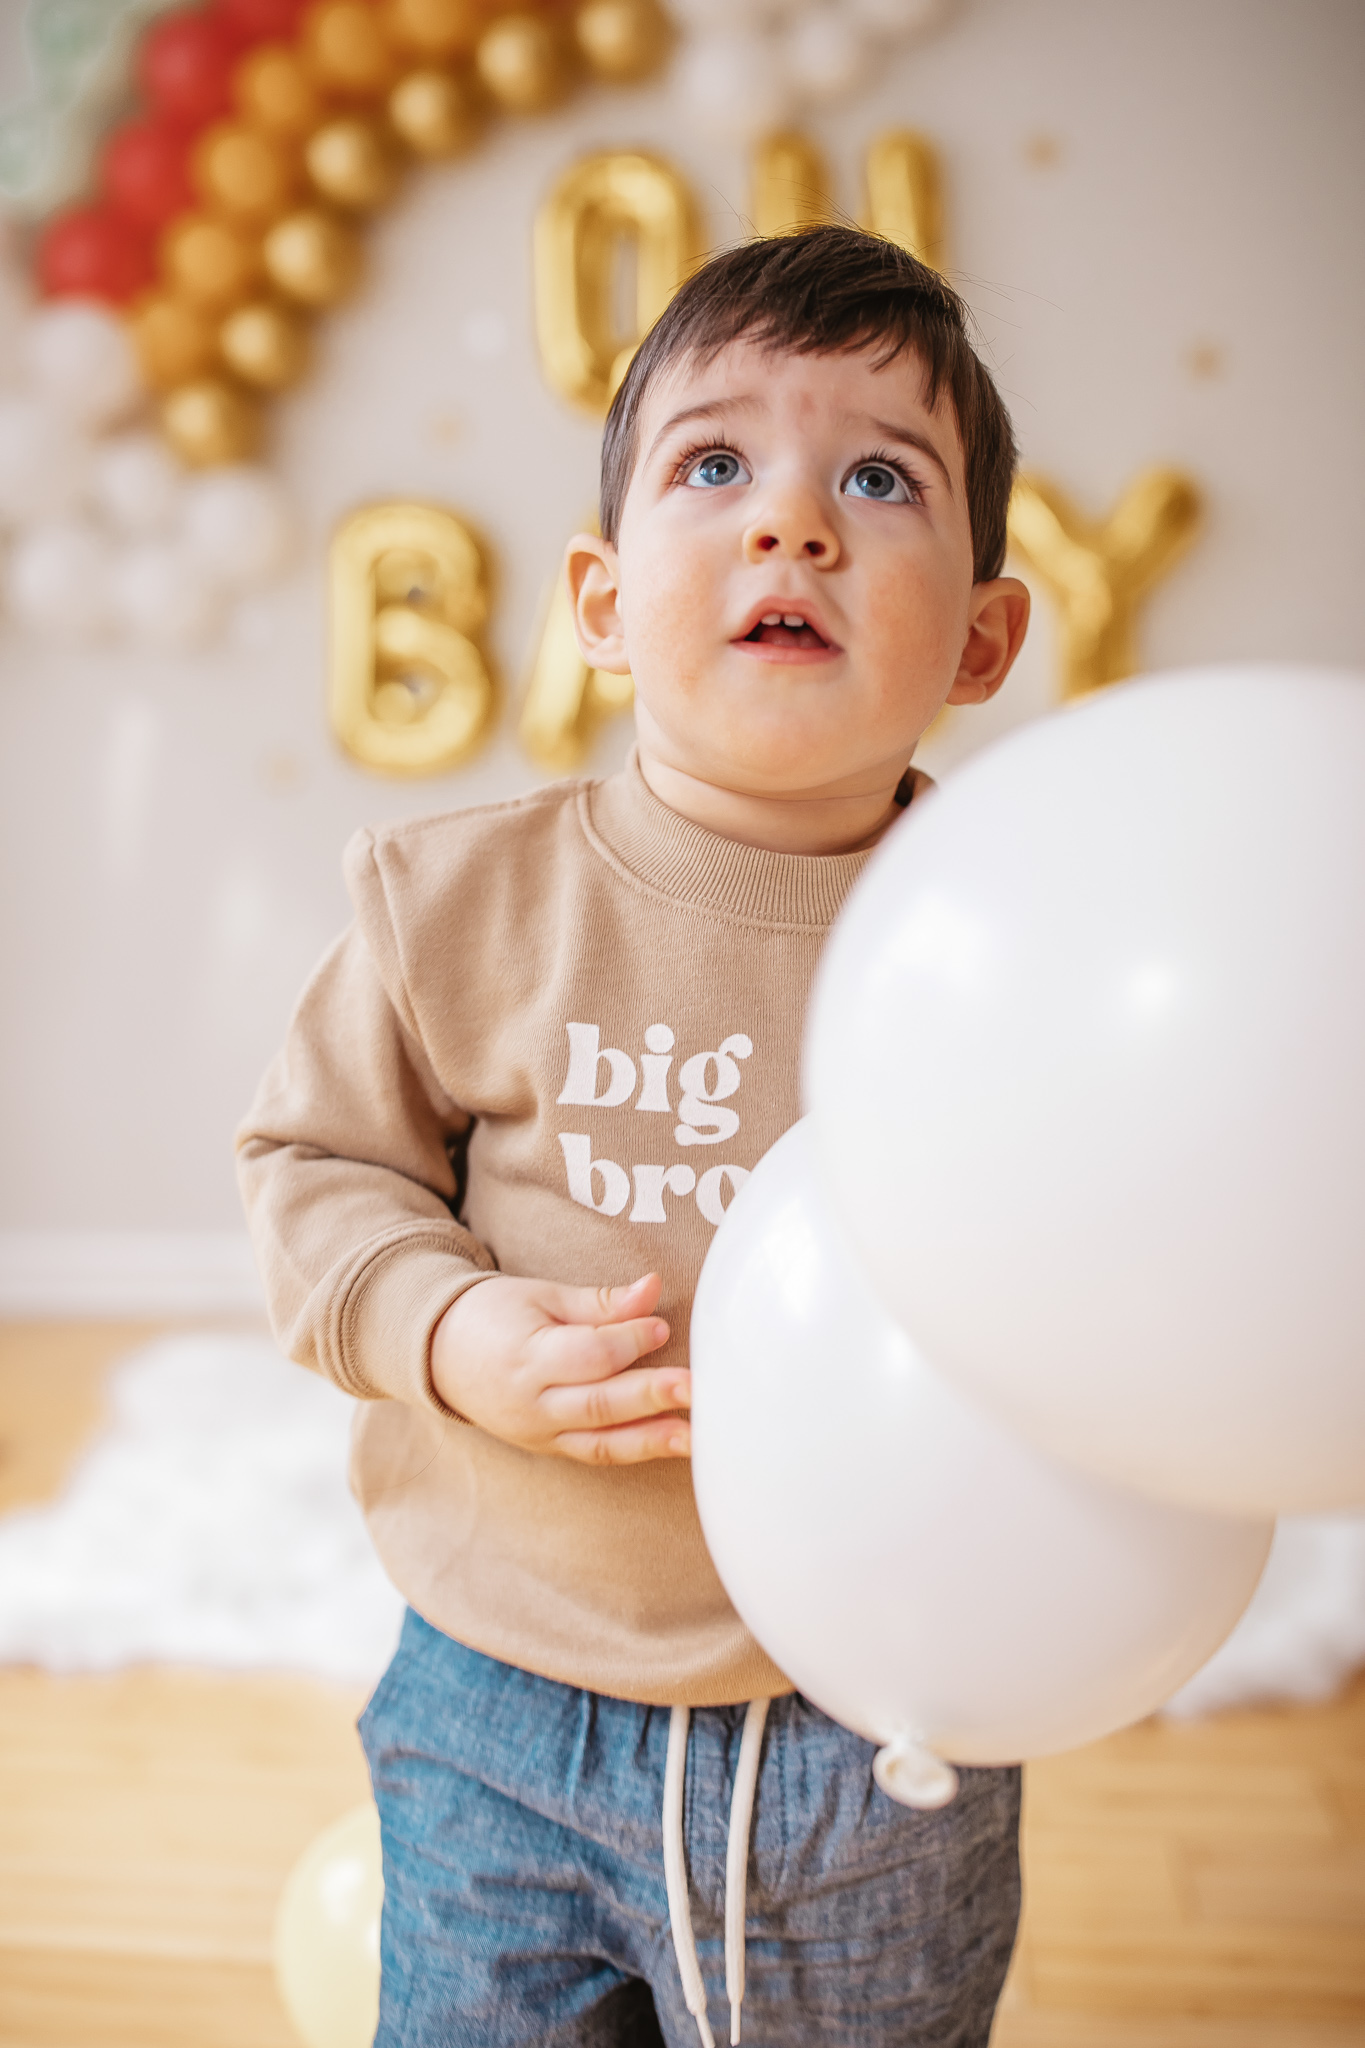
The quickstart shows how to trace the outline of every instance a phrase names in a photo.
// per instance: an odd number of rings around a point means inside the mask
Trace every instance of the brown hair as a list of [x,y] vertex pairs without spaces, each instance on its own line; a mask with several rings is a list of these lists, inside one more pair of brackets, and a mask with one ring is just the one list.
[[909,351],[924,365],[930,409],[945,392],[953,408],[965,458],[967,505],[974,546],[974,578],[979,581],[999,575],[1005,555],[1006,516],[1017,456],[1011,424],[994,382],[970,343],[967,306],[940,275],[888,240],[841,226],[828,225],[744,244],[715,256],[685,281],[636,351],[607,416],[601,454],[600,519],[603,536],[614,544],[637,453],[640,413],[646,394],[662,370],[682,356],[706,363],[741,336],[777,353],[828,354],[870,350],[878,368]]

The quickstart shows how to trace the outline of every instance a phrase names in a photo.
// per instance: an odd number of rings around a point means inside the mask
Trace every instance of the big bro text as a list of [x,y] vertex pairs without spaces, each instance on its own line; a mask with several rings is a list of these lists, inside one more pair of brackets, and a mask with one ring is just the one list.
[[[740,1062],[753,1054],[752,1041],[742,1033],[727,1035],[716,1049],[699,1052],[682,1062],[676,1075],[677,1103],[670,1097],[670,1072],[674,1064],[675,1033],[665,1024],[655,1023],[644,1032],[645,1051],[636,1060],[620,1048],[601,1047],[599,1025],[572,1021],[566,1025],[569,1045],[567,1074],[557,1102],[562,1105],[620,1109],[634,1099],[634,1110],[677,1117],[672,1136],[680,1147],[717,1145],[737,1134],[740,1118],[728,1104],[741,1085]],[[594,1158],[591,1137],[584,1133],[560,1133],[570,1197],[578,1203],[608,1217],[620,1214],[634,1195],[628,1222],[667,1223],[666,1193],[680,1199],[693,1196],[702,1215],[714,1225],[722,1221],[727,1199],[747,1177],[747,1169],[726,1163],[712,1166],[698,1174],[690,1164],[636,1164],[629,1172],[610,1159]]]

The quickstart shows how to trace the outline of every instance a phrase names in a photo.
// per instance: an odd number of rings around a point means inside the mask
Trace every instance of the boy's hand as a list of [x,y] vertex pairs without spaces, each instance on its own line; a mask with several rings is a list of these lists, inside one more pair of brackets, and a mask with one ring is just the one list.
[[501,1276],[472,1286],[445,1312],[432,1335],[431,1370],[435,1391],[449,1407],[494,1435],[521,1448],[590,1463],[624,1463],[690,1455],[690,1426],[685,1417],[667,1411],[690,1408],[690,1372],[685,1366],[655,1367],[637,1363],[668,1341],[669,1326],[653,1313],[661,1292],[661,1279],[652,1273],[624,1288],[588,1289]]

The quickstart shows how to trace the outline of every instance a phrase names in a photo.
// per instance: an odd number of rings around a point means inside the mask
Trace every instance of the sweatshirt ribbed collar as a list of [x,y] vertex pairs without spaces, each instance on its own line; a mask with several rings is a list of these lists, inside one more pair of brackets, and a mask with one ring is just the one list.
[[[825,856],[784,854],[730,840],[673,812],[648,788],[633,750],[625,768],[612,778],[585,786],[580,797],[585,830],[601,854],[640,884],[676,904],[756,925],[822,930],[830,926],[874,850]],[[916,793],[929,786],[928,778],[915,774]]]

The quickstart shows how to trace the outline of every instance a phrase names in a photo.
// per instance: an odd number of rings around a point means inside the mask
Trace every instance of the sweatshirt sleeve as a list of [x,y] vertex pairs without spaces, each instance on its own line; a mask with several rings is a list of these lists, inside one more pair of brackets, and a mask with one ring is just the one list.
[[[457,1183],[451,1148],[461,1145],[472,1119],[445,1095],[430,1068],[380,928],[373,945],[363,914],[327,955],[302,996],[282,1050],[269,1068],[237,1139],[239,1178],[275,1335],[289,1355],[359,1398],[390,1398],[451,1414],[431,1387],[430,1337],[442,1314],[466,1289],[497,1270],[492,1254],[454,1218]],[[367,864],[363,844],[347,864]]]

